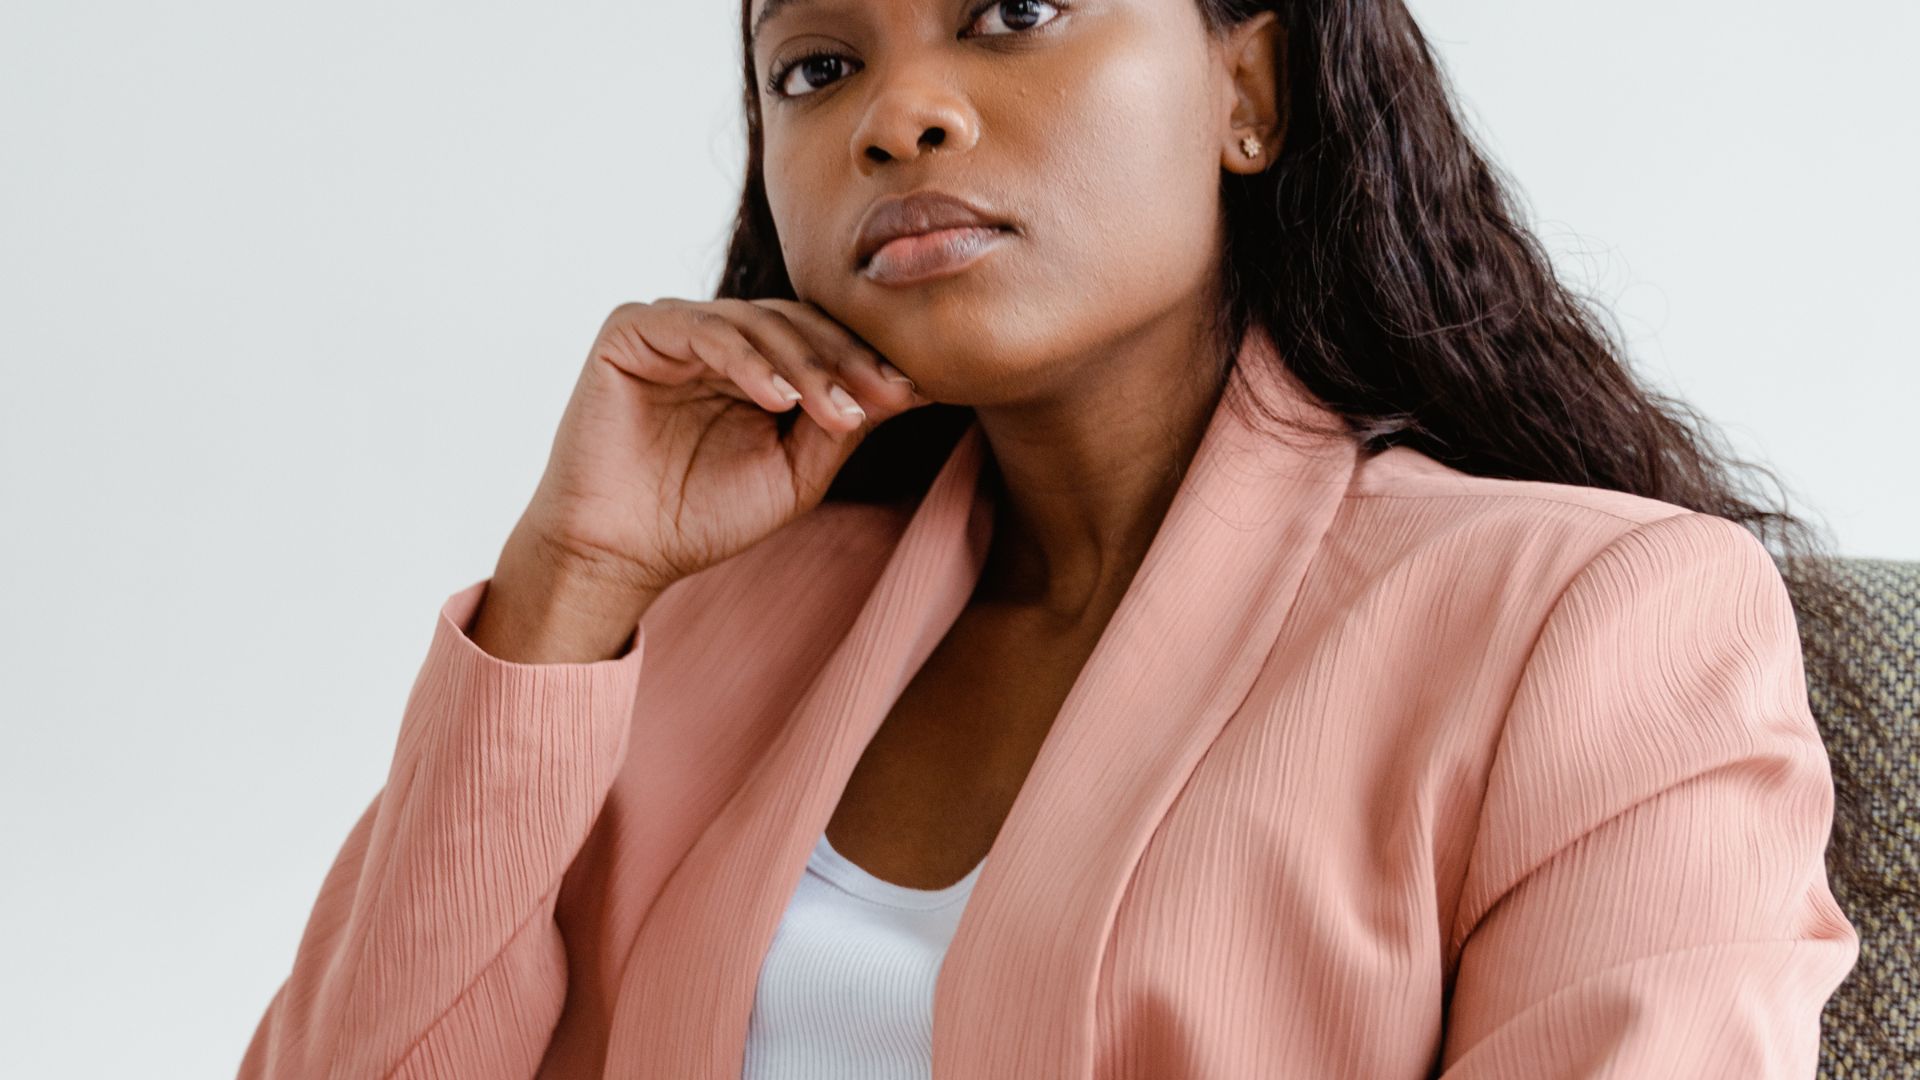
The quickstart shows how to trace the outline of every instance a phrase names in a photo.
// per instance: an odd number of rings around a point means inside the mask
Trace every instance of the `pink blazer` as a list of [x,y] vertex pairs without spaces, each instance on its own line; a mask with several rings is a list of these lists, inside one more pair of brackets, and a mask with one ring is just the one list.
[[[1739,524],[1642,497],[1580,486],[1474,478],[1403,446],[1367,456],[1352,439],[1282,443],[1221,406],[1136,577],[1056,719],[980,873],[936,982],[930,1058],[934,1080],[1067,1080],[1807,1078],[1815,1074],[1822,1007],[1857,960],[1858,936],[1830,893],[1823,858],[1833,810],[1829,762],[1809,709],[1794,611],[1768,550]],[[738,1080],[762,956],[857,759],[890,705],[966,604],[981,567],[995,512],[980,477],[987,446],[977,425],[961,439],[922,500],[894,507],[826,503],[739,556],[678,583],[648,612],[628,653],[599,663],[532,665],[495,660],[465,635],[489,578],[447,599],[400,721],[390,772],[329,869],[291,967],[244,1054],[241,1078]],[[1252,336],[1228,392],[1294,415],[1327,415]]]

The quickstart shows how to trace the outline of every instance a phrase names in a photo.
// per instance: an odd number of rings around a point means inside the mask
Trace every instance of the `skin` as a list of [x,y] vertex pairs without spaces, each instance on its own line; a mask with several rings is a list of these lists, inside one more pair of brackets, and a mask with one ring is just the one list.
[[[1244,174],[1264,168],[1284,133],[1275,93],[1285,34],[1269,11],[1215,40],[1191,0],[1013,0],[980,8],[980,0],[796,0],[763,24],[752,47],[764,124],[766,189],[796,294],[842,322],[915,380],[928,399],[974,406],[1001,477],[995,533],[975,598],[897,704],[856,770],[829,831],[836,848],[885,879],[926,889],[953,883],[985,854],[1056,710],[1143,559],[1221,393],[1223,372],[1196,368],[1197,345],[1212,320],[1224,240],[1219,191],[1222,169]],[[854,273],[853,248],[859,222],[873,199],[929,186],[958,194],[1015,223],[1018,234],[959,274],[900,287],[877,284]],[[785,99],[765,85],[783,67],[816,48],[836,54],[784,74]],[[1269,149],[1250,160],[1239,145],[1251,133]]]
[[[969,23],[971,0],[798,0],[760,28],[753,55],[762,84],[786,62],[819,47],[842,57],[787,76],[786,87],[809,91],[785,100],[761,88],[768,195],[796,293],[849,326],[916,381],[928,398],[974,406],[1005,481],[1003,589],[1069,617],[1127,578],[1157,526],[1221,390],[1214,372],[1196,371],[1194,343],[1212,314],[1212,281],[1222,258],[1219,171],[1255,172],[1267,162],[1243,157],[1238,142],[1249,132],[1278,145],[1274,57],[1283,40],[1270,12],[1214,42],[1191,0],[1081,0],[1069,9],[1038,1],[995,5]],[[854,274],[850,258],[859,220],[874,198],[928,186],[969,196],[1014,221],[1020,234],[959,275],[908,286],[882,286]]]

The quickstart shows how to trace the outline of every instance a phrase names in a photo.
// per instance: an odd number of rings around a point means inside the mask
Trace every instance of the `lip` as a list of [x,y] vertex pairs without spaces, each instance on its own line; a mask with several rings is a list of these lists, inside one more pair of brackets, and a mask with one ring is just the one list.
[[896,279],[910,261],[916,270],[928,270],[942,252],[947,262],[958,256],[991,248],[1001,235],[1018,232],[1010,222],[988,209],[944,191],[924,189],[902,195],[882,198],[869,207],[859,227],[854,252],[854,271],[873,277],[870,264],[878,251],[896,239],[926,236],[925,240],[914,239],[889,251],[882,261],[885,278]]
[[883,245],[859,273],[868,280],[883,285],[909,285],[956,273],[975,262],[1010,234],[1007,230],[992,227],[966,226],[898,237]]

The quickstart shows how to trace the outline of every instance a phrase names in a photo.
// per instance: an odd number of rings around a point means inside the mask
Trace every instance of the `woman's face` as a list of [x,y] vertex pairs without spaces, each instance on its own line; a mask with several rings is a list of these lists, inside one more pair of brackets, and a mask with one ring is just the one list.
[[[1236,84],[1191,0],[751,0],[751,18],[766,16],[751,46],[763,123],[765,184],[789,274],[799,298],[821,306],[905,370],[935,399],[981,405],[1070,390],[1076,379],[1099,374],[1073,370],[1070,363],[1183,306],[1209,303],[1221,242],[1219,196],[1224,147],[1236,143]],[[928,189],[955,194],[1014,226],[962,270],[912,282],[879,281],[856,268],[856,237],[875,199]]]

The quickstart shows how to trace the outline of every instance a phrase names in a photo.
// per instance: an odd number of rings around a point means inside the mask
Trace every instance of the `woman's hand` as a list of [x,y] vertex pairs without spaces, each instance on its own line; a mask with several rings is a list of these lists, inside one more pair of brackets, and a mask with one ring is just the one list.
[[[555,436],[547,468],[519,527],[559,560],[646,596],[750,546],[820,502],[830,482],[868,430],[894,415],[931,402],[856,335],[813,304],[779,299],[666,300],[619,305],[603,323]],[[788,425],[778,416],[797,407],[803,412]]]

